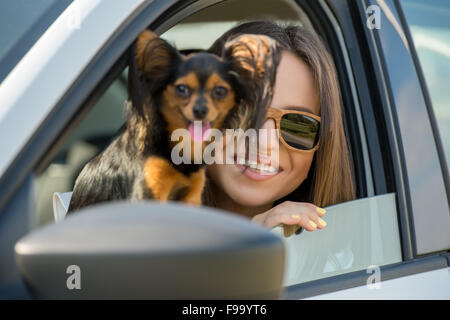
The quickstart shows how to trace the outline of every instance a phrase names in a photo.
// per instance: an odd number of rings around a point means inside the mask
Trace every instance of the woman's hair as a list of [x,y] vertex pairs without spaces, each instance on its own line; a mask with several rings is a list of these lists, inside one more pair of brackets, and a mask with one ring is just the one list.
[[315,154],[308,176],[298,189],[278,202],[287,200],[298,201],[307,201],[322,207],[355,199],[355,189],[350,156],[343,125],[340,94],[335,67],[332,59],[321,40],[313,33],[302,27],[296,26],[283,27],[271,21],[254,21],[244,23],[232,28],[215,41],[208,51],[219,55],[222,51],[224,44],[229,37],[233,37],[239,34],[260,34],[268,36],[276,40],[282,48],[295,54],[309,66],[313,73],[315,84],[319,94],[321,119],[320,134],[320,145]]

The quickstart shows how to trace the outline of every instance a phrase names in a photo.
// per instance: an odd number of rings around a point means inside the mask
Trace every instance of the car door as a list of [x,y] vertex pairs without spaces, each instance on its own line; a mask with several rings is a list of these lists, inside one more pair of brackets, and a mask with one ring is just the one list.
[[53,21],[5,78],[0,87],[0,99],[2,106],[0,114],[1,147],[0,160],[0,261],[0,296],[10,298],[20,298],[28,295],[14,261],[14,244],[21,237],[36,227],[36,209],[35,205],[36,179],[35,173],[39,166],[56,148],[55,143],[66,128],[74,124],[81,111],[80,105],[86,106],[90,103],[120,74],[126,62],[125,51],[144,28],[153,23],[158,26],[169,22],[167,17],[172,17],[179,8],[181,1],[158,0],[154,1],[130,0],[112,2],[79,0],[66,3],[67,8],[56,7],[61,11],[52,12]]
[[[450,221],[448,201],[448,172],[435,120],[424,81],[401,5],[410,5],[407,1],[359,1],[343,3],[336,1],[320,2],[324,8],[328,4],[331,13],[336,16],[336,31],[342,30],[342,48],[347,48],[358,83],[359,97],[363,106],[362,112],[366,129],[370,130],[370,120],[373,115],[375,120],[373,125],[379,129],[369,134],[368,146],[376,144],[374,137],[378,137],[381,147],[379,156],[383,159],[374,173],[375,190],[384,187],[395,192],[398,212],[398,225],[402,250],[402,260],[385,266],[371,265],[361,271],[290,286],[286,290],[287,296],[292,298],[337,299],[448,299],[450,291],[448,252],[450,245]],[[383,170],[386,178],[386,185],[376,184]],[[378,27],[370,23],[372,14],[380,19]],[[388,219],[383,219],[382,228],[390,227]],[[377,161],[371,149],[372,164]],[[438,6],[440,14],[445,15],[442,9]],[[347,208],[342,215],[349,214]],[[375,112],[370,114],[370,108]]]
[[[409,155],[405,154],[395,106],[386,68],[380,56],[382,49],[372,32],[365,29],[369,3],[364,1],[284,1],[295,14],[291,19],[301,19],[302,23],[313,28],[324,40],[335,60],[342,92],[346,129],[352,150],[357,184],[358,200],[328,209],[336,220],[334,229],[329,225],[329,240],[345,232],[337,227],[348,220],[346,235],[330,250],[323,250],[318,260],[321,264],[316,274],[301,275],[286,282],[285,298],[292,299],[316,297],[321,294],[336,292],[336,297],[359,297],[342,291],[360,286],[364,289],[371,274],[374,261],[379,269],[381,280],[398,279],[426,272],[433,272],[433,278],[444,283],[448,278],[446,254],[449,246],[441,241],[428,254],[416,248],[428,248],[416,234],[416,228],[422,228],[418,216],[425,215],[420,204],[413,206],[415,200],[411,195],[409,178],[415,177],[415,171],[405,165],[406,157],[415,152],[409,143]],[[21,297],[27,294],[14,263],[13,247],[16,240],[35,227],[36,211],[35,205],[36,177],[46,169],[64,140],[110,85],[122,72],[126,63],[126,48],[147,25],[161,34],[181,21],[200,20],[214,21],[224,14],[222,5],[236,5],[236,1],[127,1],[113,10],[104,2],[91,3],[81,21],[82,28],[73,32],[74,46],[61,47],[64,51],[91,43],[79,60],[57,88],[52,97],[40,102],[36,113],[10,142],[11,154],[2,159],[5,169],[0,178],[0,239],[3,268],[0,273],[0,292],[9,297]],[[325,233],[310,234],[303,233],[288,241],[304,243],[305,236],[324,240]],[[253,12],[264,9],[273,10],[275,1],[260,1],[258,6],[248,6]],[[95,20],[106,24],[101,32],[88,35],[93,38],[86,42],[82,40],[96,25]],[[54,65],[45,75],[54,79],[58,66],[64,66],[63,62],[52,59],[49,63]],[[13,120],[20,115],[10,115],[8,131],[15,130]],[[111,9],[117,14],[110,20],[102,14]],[[229,10],[239,21],[244,10]],[[445,205],[438,217],[445,226]],[[437,149],[435,145],[431,162],[436,163]],[[435,178],[437,191],[442,193],[442,185]],[[394,291],[378,291],[386,298]],[[432,206],[439,209],[442,199]],[[389,229],[383,226],[387,218],[389,222]],[[199,30],[192,24],[196,37]],[[364,246],[355,247],[361,239]],[[38,99],[28,93],[28,99]],[[210,6],[211,11],[200,10]],[[37,82],[34,89],[40,91]],[[339,211],[344,215],[340,220]],[[170,29],[166,36],[170,38]],[[361,213],[366,215],[358,219]],[[438,235],[443,237],[440,229]]]

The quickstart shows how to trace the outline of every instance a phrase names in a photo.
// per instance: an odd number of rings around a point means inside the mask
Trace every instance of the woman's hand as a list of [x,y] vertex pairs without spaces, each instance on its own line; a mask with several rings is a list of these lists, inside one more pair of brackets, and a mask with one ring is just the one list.
[[317,229],[322,229],[326,226],[326,222],[321,217],[325,214],[325,210],[310,203],[286,201],[263,213],[257,215],[252,218],[252,221],[271,229],[281,224],[284,229],[284,236],[289,237],[301,227],[309,231],[313,231]]

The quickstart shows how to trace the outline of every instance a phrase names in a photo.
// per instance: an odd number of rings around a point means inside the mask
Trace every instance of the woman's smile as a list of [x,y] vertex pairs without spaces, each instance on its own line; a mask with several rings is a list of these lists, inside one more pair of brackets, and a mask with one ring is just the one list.
[[235,167],[239,170],[242,175],[244,175],[250,179],[259,181],[271,179],[283,171],[281,167],[273,162],[258,162],[247,160],[249,159],[235,157],[235,161],[234,163]]

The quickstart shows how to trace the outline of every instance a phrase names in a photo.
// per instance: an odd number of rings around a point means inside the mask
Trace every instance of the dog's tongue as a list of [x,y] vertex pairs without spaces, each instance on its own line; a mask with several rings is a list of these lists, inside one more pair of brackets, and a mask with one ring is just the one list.
[[210,133],[210,126],[208,123],[204,123],[201,121],[195,121],[189,125],[188,129],[192,140],[196,141],[201,142],[205,140],[209,137]]

